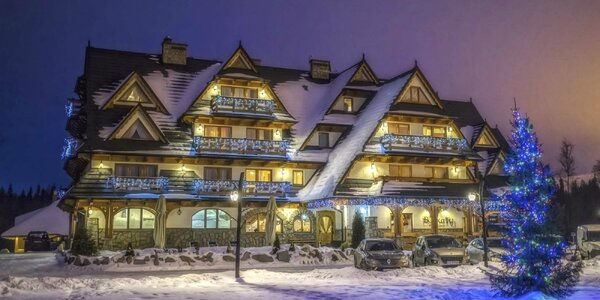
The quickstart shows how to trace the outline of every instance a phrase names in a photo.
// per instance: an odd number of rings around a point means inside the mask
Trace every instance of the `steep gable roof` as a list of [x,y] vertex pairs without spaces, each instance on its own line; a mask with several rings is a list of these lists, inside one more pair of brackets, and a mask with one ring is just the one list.
[[349,80],[348,85],[355,83],[366,83],[375,85],[379,85],[379,80],[363,56],[363,58],[358,64],[356,70]]
[[104,110],[112,107],[121,105],[126,106],[134,106],[141,105],[147,108],[151,108],[156,109],[164,113],[168,113],[164,105],[152,89],[144,79],[144,78],[134,71],[128,75],[108,100],[100,108]]
[[231,56],[223,65],[223,70],[230,69],[236,69],[249,70],[255,72],[253,73],[258,73],[256,66],[253,61],[240,43],[240,44],[236,50]]
[[302,199],[310,200],[319,199],[332,195],[337,185],[345,172],[350,166],[355,157],[363,151],[363,147],[376,129],[385,113],[389,111],[391,105],[405,86],[409,77],[408,73],[406,76],[398,77],[383,84],[367,107],[360,113],[353,127],[344,140],[340,141],[330,154],[328,162],[320,172],[309,183],[306,187],[299,192],[298,196]]
[[116,127],[107,139],[132,139],[161,141],[166,144],[167,140],[166,138],[160,129],[154,122],[150,116],[145,112],[141,105],[138,105],[132,109]]
[[407,84],[400,93],[394,103],[403,103],[426,104],[436,106],[443,110],[443,105],[432,87],[418,66],[414,66]]

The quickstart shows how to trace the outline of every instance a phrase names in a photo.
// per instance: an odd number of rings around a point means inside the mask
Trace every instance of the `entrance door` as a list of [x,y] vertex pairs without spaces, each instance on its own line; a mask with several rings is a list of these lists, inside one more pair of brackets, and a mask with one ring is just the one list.
[[99,238],[99,219],[97,218],[88,218],[87,223],[87,230],[90,237],[98,246]]
[[320,211],[317,213],[318,217],[319,230],[318,233],[318,240],[321,245],[330,245],[333,241],[335,213],[334,212],[328,211]]

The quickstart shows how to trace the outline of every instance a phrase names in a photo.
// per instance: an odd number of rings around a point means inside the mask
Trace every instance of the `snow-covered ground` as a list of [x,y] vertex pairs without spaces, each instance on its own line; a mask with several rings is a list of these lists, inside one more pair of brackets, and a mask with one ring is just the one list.
[[[236,282],[233,271],[203,270],[193,270],[174,272],[159,272],[153,271],[137,272],[133,274],[100,272],[89,269],[82,273],[71,273],[77,271],[57,264],[53,255],[10,255],[0,256],[0,298],[13,299],[220,299],[406,299],[488,299],[493,297],[488,280],[478,266],[461,266],[454,268],[426,267],[375,272],[357,270],[350,266],[321,266],[316,268],[305,266],[275,267],[267,269],[246,269],[242,271],[243,280]],[[600,294],[600,259],[587,262],[580,283],[571,299],[597,299]],[[539,295],[531,295],[526,299],[544,299]]]

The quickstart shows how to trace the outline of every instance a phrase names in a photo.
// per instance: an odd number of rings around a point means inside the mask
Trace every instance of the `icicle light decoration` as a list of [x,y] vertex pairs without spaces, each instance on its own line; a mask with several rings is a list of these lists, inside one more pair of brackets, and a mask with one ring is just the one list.
[[257,140],[241,138],[229,138],[213,137],[195,136],[193,142],[193,147],[196,152],[230,152],[242,154],[262,154],[282,156],[286,156],[290,144],[289,140],[276,141],[270,140]]
[[469,150],[469,147],[467,141],[461,138],[445,138],[426,136],[400,135],[393,134],[384,134],[380,140],[386,151],[390,151],[395,147],[405,148],[426,149],[440,150],[459,151]]
[[69,137],[64,139],[65,146],[64,144],[63,149],[61,156],[61,159],[64,160],[71,157],[75,155],[77,147],[78,147],[78,140],[72,137]]
[[[289,192],[291,187],[291,182],[269,182],[249,181],[245,181],[243,188],[245,193],[256,194],[284,194]],[[213,180],[195,179],[193,183],[194,190],[198,193],[211,193],[230,192],[238,189],[238,181],[234,180]]]
[[211,102],[211,112],[236,112],[249,113],[272,114],[275,107],[275,104],[273,100],[260,99],[248,98],[228,97],[217,95],[219,96],[214,96]]
[[157,190],[159,191],[166,190],[169,184],[169,179],[166,177],[154,177],[150,178],[130,177],[111,176],[107,180],[107,187],[111,188],[114,190],[125,190],[146,191]]

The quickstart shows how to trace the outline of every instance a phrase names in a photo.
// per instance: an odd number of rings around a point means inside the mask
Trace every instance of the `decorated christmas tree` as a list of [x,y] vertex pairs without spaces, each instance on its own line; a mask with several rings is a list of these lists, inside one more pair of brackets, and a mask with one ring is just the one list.
[[550,218],[551,198],[555,191],[555,186],[549,167],[544,165],[541,160],[542,153],[536,135],[528,118],[523,116],[516,107],[513,113],[511,143],[513,150],[506,160],[505,170],[509,177],[509,191],[503,195],[504,215],[508,222],[505,234],[506,238],[507,254],[502,259],[505,268],[498,273],[490,273],[490,279],[493,287],[502,296],[520,296],[532,291],[539,291],[545,294],[557,297],[563,297],[570,294],[573,286],[577,283],[581,269],[581,265],[567,262],[563,259],[567,245],[554,227]]

